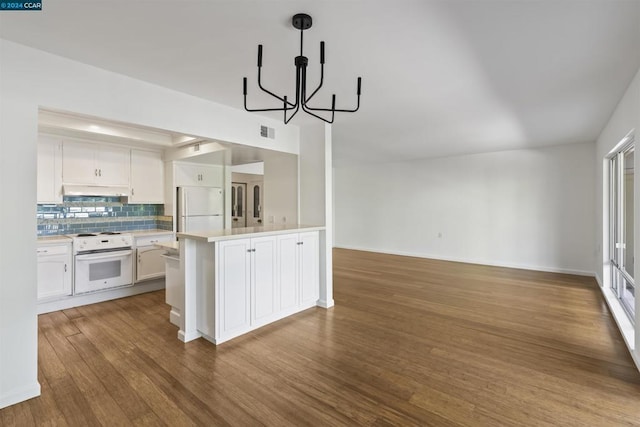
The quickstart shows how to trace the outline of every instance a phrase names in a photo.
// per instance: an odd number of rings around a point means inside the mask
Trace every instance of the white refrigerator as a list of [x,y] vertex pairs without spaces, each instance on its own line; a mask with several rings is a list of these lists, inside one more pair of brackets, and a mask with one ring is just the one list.
[[183,186],[178,188],[177,194],[178,220],[178,232],[187,232],[221,230],[224,228],[224,220],[223,209],[224,203],[222,188],[210,187]]

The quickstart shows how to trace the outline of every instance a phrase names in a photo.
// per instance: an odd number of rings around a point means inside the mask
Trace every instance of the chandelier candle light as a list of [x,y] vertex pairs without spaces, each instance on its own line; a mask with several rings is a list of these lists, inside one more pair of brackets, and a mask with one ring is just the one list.
[[[361,76],[357,80],[357,106],[353,109],[336,109],[336,95],[332,94],[332,99],[331,108],[314,108],[308,105],[308,103],[323,85],[325,56],[324,47],[324,41],[320,41],[320,82],[317,88],[307,97],[307,92],[306,88],[307,80],[307,72],[308,58],[303,55],[303,31],[312,27],[312,18],[308,14],[300,13],[293,16],[292,21],[293,27],[300,30],[300,55],[296,57],[294,61],[296,68],[296,86],[295,103],[290,102],[286,95],[281,97],[266,89],[262,86],[261,79],[262,57],[262,45],[258,45],[258,56],[257,60],[258,72],[258,85],[261,90],[272,96],[282,102],[283,106],[279,108],[251,109],[247,107],[247,77],[243,78],[244,107],[246,111],[252,112],[283,111],[284,117],[284,123],[287,124],[296,114],[300,108],[307,113],[315,117],[328,123],[333,123],[336,112],[356,112],[359,108],[360,104],[361,84]],[[331,112],[331,118],[327,119],[313,112]],[[288,117],[288,112],[293,112],[291,113]]]

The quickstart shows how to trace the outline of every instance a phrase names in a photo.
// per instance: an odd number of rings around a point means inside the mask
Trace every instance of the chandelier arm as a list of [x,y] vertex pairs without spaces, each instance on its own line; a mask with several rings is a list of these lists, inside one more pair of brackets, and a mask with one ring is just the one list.
[[[284,98],[279,96],[263,87],[261,83],[261,67],[258,67],[258,86],[261,90],[275,98],[282,102],[284,102]],[[295,107],[295,104],[288,102],[289,107]]]
[[[324,41],[320,41],[320,59],[321,71],[320,82],[318,86],[312,93],[308,98],[305,98],[303,104],[305,104],[310,101],[313,97],[323,85],[324,77],[325,52],[324,48],[325,46]],[[305,92],[306,90],[306,84],[305,86]]]
[[286,95],[283,101],[284,101],[285,105],[284,118],[284,123],[288,124],[294,116],[298,113],[301,103],[301,84],[304,80],[304,68],[300,65],[296,64],[296,93],[295,110],[291,116],[287,120],[287,111],[286,107],[287,101]]
[[[326,119],[312,112],[303,104],[302,106],[302,110],[308,114],[321,120],[327,123],[333,123],[334,119],[333,114],[331,120]],[[328,110],[326,111],[330,111],[332,110]]]
[[325,108],[316,108],[308,106],[305,102],[305,105],[304,103],[305,111],[309,110],[316,111],[321,111],[344,112],[354,112],[358,111],[360,106],[361,84],[361,77],[358,77],[357,90],[357,104],[355,108],[356,109],[337,109],[333,108],[329,109]]
[[[313,91],[311,95],[304,100],[303,104],[305,104],[310,101],[313,97],[320,89],[323,86],[324,64],[321,64],[321,71],[320,82],[317,88]],[[306,88],[305,86],[305,90],[306,92]]]
[[305,104],[304,107],[305,107],[305,111],[309,110],[314,111],[320,111],[329,112],[333,111],[338,112],[354,112],[358,111],[360,104],[358,101],[356,109],[341,109],[321,108],[317,108],[309,107],[309,106]]

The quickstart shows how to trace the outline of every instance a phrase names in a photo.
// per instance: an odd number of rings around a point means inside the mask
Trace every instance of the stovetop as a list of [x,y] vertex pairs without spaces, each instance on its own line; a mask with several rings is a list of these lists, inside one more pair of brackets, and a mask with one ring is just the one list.
[[71,237],[92,237],[100,235],[119,235],[123,233],[117,232],[101,232],[99,233],[82,233],[74,235],[71,235]]
[[86,252],[95,252],[119,249],[124,249],[131,248],[133,244],[133,235],[128,233],[108,232],[101,233],[84,233],[69,235],[73,241],[73,253]]

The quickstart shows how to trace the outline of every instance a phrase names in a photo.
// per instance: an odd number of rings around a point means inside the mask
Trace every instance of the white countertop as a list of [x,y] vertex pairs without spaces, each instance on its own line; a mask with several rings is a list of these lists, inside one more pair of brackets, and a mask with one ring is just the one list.
[[186,239],[190,239],[208,242],[212,242],[235,239],[269,235],[286,234],[298,231],[302,232],[309,231],[314,231],[325,230],[324,226],[305,225],[295,224],[284,224],[282,225],[268,225],[257,227],[236,228],[220,230],[182,233],[177,233],[177,237]]
[[71,238],[65,235],[54,235],[52,236],[46,236],[38,237],[37,239],[37,243],[40,244],[64,244],[73,242]]

